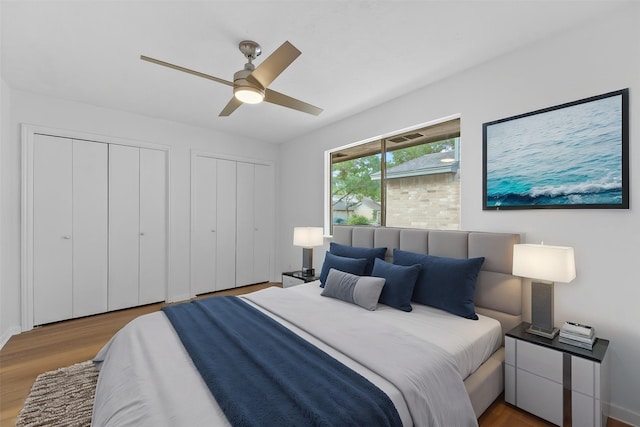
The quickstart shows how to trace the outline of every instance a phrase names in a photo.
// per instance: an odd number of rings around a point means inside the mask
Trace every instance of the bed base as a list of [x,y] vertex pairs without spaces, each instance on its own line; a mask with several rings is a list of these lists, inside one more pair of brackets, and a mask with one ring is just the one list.
[[471,403],[476,417],[480,417],[486,410],[504,390],[504,347],[500,347],[497,351],[472,374],[463,382],[470,397]]

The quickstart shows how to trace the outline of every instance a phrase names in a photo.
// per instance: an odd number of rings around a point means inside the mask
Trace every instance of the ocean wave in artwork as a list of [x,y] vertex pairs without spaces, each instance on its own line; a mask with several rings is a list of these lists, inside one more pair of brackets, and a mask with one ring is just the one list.
[[533,187],[526,191],[522,192],[510,192],[499,194],[495,193],[489,196],[487,202],[488,206],[522,206],[565,205],[582,204],[586,205],[595,204],[618,204],[622,203],[622,184],[618,181],[611,181],[609,182],[596,182],[578,183],[554,186],[552,185]]

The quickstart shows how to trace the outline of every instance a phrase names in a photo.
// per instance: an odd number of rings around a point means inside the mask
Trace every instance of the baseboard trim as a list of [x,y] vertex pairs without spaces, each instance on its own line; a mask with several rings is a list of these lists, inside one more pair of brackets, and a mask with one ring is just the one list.
[[609,403],[608,406],[609,411],[608,415],[609,417],[633,426],[640,426],[640,414],[636,413],[625,408],[620,407]]
[[19,327],[13,326],[15,327],[11,327],[0,336],[0,351],[12,336],[21,333],[21,329]]

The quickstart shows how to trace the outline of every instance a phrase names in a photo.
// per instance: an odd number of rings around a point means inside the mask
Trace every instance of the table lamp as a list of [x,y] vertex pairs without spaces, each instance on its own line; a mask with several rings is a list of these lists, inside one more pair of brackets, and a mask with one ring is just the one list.
[[531,325],[526,331],[530,333],[552,339],[557,335],[559,329],[554,327],[554,293],[553,288],[554,282],[569,283],[576,277],[574,251],[571,247],[554,246],[541,244],[515,244],[513,250],[513,275],[532,279],[531,298]]
[[294,227],[293,245],[303,247],[302,276],[314,276],[315,272],[313,268],[313,246],[319,246],[323,244],[323,227]]

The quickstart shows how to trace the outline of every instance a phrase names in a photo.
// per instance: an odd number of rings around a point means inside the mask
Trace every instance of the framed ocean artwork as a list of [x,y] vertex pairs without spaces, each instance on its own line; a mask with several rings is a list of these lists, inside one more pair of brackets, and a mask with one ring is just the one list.
[[608,209],[629,209],[629,174],[628,165],[629,137],[628,88],[483,124],[483,210],[494,210],[557,208]]

